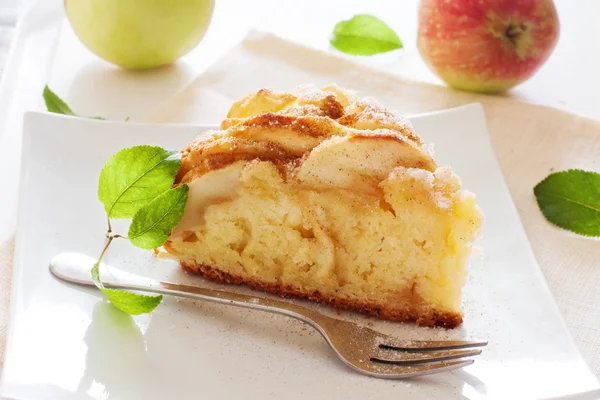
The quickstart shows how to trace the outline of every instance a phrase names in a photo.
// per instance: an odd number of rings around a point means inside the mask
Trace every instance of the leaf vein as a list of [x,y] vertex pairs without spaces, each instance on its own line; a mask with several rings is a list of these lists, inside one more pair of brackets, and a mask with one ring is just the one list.
[[123,190],[121,192],[113,202],[107,213],[110,218],[110,216],[112,211],[114,207],[118,202],[119,200],[127,191],[133,185],[145,176],[146,174],[157,166],[165,160],[166,159],[161,159],[155,164],[149,168],[141,174],[130,184]]
[[541,195],[555,198],[559,199],[578,205],[582,207],[587,208],[593,211],[600,213],[600,209],[584,203],[579,202],[579,201],[568,198],[563,196],[550,193],[541,193]]
[[399,46],[400,44],[399,42],[395,41],[391,41],[387,39],[380,38],[369,36],[364,36],[348,34],[338,34],[337,37],[350,38],[360,40],[365,40],[365,39],[388,44],[395,46]]
[[134,200],[128,201],[120,201],[119,204],[130,204],[135,203],[140,201],[151,200],[155,198],[157,196],[150,196],[152,197],[142,198],[138,198]]

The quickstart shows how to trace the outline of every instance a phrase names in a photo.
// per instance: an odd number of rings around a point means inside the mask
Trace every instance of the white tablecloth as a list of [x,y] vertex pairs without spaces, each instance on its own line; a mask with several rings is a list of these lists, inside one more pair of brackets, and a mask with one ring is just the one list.
[[[540,136],[519,135],[516,139],[522,146],[514,146],[500,134],[493,132],[495,147],[540,264],[571,330],[584,354],[597,373],[600,373],[600,292],[595,287],[600,278],[598,243],[589,239],[583,239],[552,228],[541,218],[530,189],[552,169],[576,168],[598,169],[597,161],[600,157],[600,125],[553,110],[544,109],[535,121],[549,130]],[[568,12],[567,8],[576,8],[569,0],[556,1],[563,26],[559,47],[547,65],[531,80],[514,92],[516,96],[568,109],[584,115],[594,116],[598,106],[597,93],[600,88],[598,77],[590,73],[600,61],[597,42],[598,20],[599,3],[591,0],[577,4],[577,11]],[[386,16],[380,2],[349,1],[345,10],[338,10],[328,2],[327,9],[315,16],[315,27],[298,33],[283,18],[292,7],[301,7],[297,1],[278,0],[269,2],[274,7],[267,7],[264,2],[245,2],[241,0],[224,0],[217,3],[217,12],[207,39],[200,45],[209,48],[212,42],[220,44],[224,34],[235,28],[232,18],[236,21],[250,20],[252,25],[280,32],[285,36],[314,44],[312,38],[326,39],[333,23],[356,12],[370,12]],[[4,12],[0,1],[0,72],[4,66],[14,28],[15,16],[14,11]],[[431,96],[438,96],[435,101],[428,100],[427,106],[433,109],[474,100],[465,94],[451,100],[435,90],[407,87],[407,96],[416,95],[424,90]],[[400,28],[400,33],[407,46],[411,45],[415,28],[397,23],[406,20],[401,12],[389,16]],[[406,113],[422,111],[424,104],[392,104],[393,97],[383,93],[382,101]],[[0,304],[7,304],[9,277],[0,275]],[[0,339],[3,335],[8,314],[0,311]],[[574,78],[581,75],[576,85],[567,84],[567,78]],[[519,171],[513,167],[515,158],[524,165]],[[500,117],[490,118],[490,123],[500,125]],[[565,130],[557,134],[556,128],[559,121]],[[410,71],[411,63],[404,63],[403,68]],[[0,247],[0,265],[5,263],[1,258],[4,253]],[[524,127],[530,127],[527,119],[523,119]],[[527,152],[533,152],[536,158],[529,157]],[[303,15],[300,9],[296,15]],[[2,352],[0,347],[0,364]]]
[[11,11],[2,13],[0,10],[0,75],[4,67],[8,54],[10,47],[10,45],[13,35],[15,23],[15,14]]
[[[3,12],[0,8],[0,74],[2,73],[9,51],[16,21],[15,14],[12,10],[9,12]],[[5,305],[9,303],[11,274],[0,274],[0,304]],[[6,251],[12,248],[12,240],[6,243],[0,243],[0,265],[4,265],[12,261],[12,251]],[[6,333],[6,329],[9,315],[8,312],[0,312],[0,341],[4,340]],[[2,360],[0,356],[0,375],[1,373]],[[3,355],[3,349],[0,349],[0,355]],[[3,342],[0,346],[4,346]]]

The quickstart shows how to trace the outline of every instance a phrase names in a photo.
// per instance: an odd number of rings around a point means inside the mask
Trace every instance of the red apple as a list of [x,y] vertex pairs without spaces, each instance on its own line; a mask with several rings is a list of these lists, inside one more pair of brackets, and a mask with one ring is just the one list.
[[531,77],[547,59],[556,45],[559,35],[559,21],[553,0],[421,0],[419,12],[419,24],[417,45],[421,55],[428,66],[444,81],[450,86],[458,89],[481,92],[500,92],[516,86]]

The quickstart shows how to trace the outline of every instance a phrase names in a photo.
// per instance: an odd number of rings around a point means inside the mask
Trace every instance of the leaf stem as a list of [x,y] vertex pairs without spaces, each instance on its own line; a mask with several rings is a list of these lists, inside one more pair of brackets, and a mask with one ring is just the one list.
[[97,264],[99,265],[101,262],[113,239],[114,239],[114,236],[107,236],[107,241],[98,259]]
[[110,218],[107,218],[108,228],[105,236],[111,240],[115,238],[121,238],[128,239],[128,237],[120,234],[113,234],[112,231],[112,227],[111,223]]

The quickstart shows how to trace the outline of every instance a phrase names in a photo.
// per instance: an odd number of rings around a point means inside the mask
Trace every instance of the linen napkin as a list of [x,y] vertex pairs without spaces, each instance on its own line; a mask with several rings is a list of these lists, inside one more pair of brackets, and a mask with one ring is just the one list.
[[600,280],[600,244],[597,240],[577,236],[556,228],[545,220],[538,208],[532,188],[552,171],[573,168],[598,170],[600,157],[600,122],[580,117],[552,108],[527,104],[510,98],[461,92],[438,86],[410,81],[394,74],[359,64],[347,58],[305,47],[266,33],[252,32],[243,42],[217,62],[188,86],[149,115],[149,121],[160,122],[216,124],[222,120],[232,102],[249,93],[265,87],[287,92],[300,84],[312,83],[318,86],[333,83],[356,91],[361,95],[373,96],[386,106],[404,115],[432,111],[477,102],[483,104],[495,151],[539,263],[570,329],[589,364],[600,376],[600,291],[596,288]]

